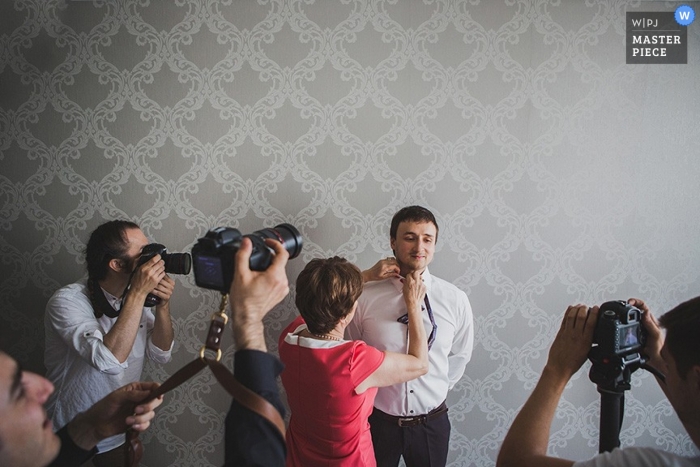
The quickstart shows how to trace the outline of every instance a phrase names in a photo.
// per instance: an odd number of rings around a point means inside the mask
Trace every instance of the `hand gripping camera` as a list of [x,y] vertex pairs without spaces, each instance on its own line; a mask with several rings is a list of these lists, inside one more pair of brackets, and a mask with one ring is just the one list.
[[[190,273],[192,261],[190,253],[176,253],[168,254],[165,246],[157,243],[152,243],[143,247],[137,266],[139,267],[155,256],[160,255],[165,264],[165,272],[171,274],[178,274],[185,275]],[[161,299],[150,293],[147,296],[144,306],[149,307],[155,306],[161,303]]]
[[194,266],[195,283],[200,287],[219,291],[223,294],[228,294],[234,273],[234,257],[240,246],[243,238],[250,238],[253,247],[249,263],[251,270],[260,271],[266,270],[272,262],[273,250],[265,244],[265,239],[271,239],[278,240],[288,252],[290,258],[295,258],[300,254],[303,244],[302,238],[298,230],[292,225],[285,223],[271,228],[259,230],[247,235],[243,235],[236,228],[219,227],[208,231],[204,237],[199,239],[192,249],[192,255]]

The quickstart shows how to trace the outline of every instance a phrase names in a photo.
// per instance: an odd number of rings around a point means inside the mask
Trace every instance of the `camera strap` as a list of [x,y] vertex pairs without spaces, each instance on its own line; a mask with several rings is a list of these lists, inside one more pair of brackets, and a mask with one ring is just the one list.
[[[204,368],[208,366],[216,378],[232,397],[244,406],[267,420],[278,429],[283,439],[285,438],[285,427],[284,422],[278,410],[266,399],[241,384],[230,371],[220,362],[222,354],[220,347],[222,335],[228,321],[228,317],[225,311],[228,301],[228,294],[222,294],[222,298],[219,311],[213,314],[205,343],[200,350],[199,357],[183,367],[152,392],[142,403],[152,400],[174,389],[195,375]],[[126,434],[126,441],[124,450],[126,467],[138,467],[143,453],[143,446],[136,431],[129,429]]]
[[119,310],[115,309],[105,295],[105,291],[101,287],[98,281],[90,278],[88,278],[87,285],[89,298],[93,308],[94,316],[98,319],[105,315],[110,318],[116,318],[119,314]]

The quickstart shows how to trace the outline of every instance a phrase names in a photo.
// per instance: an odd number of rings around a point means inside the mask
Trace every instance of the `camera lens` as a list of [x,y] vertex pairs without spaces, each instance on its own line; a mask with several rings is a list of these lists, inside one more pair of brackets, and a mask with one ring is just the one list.
[[[298,256],[302,250],[303,242],[301,235],[295,227],[287,223],[270,228],[262,229],[247,235],[242,236],[238,229],[221,227],[208,231],[205,237],[199,239],[192,249],[192,258],[194,262],[195,283],[200,287],[217,290],[224,294],[228,293],[234,274],[234,257],[240,247],[242,238],[247,238],[253,243],[248,266],[254,271],[265,271],[270,265],[274,256],[274,250],[264,243],[266,239],[273,239],[281,243],[283,247],[289,254],[290,259]],[[186,261],[188,272],[190,259],[188,254],[187,260],[182,257],[181,261]]]
[[165,265],[165,273],[186,275],[190,273],[192,261],[190,253],[177,253],[167,254],[162,254]]
[[297,257],[300,253],[302,249],[303,243],[302,237],[298,230],[293,225],[286,223],[277,225],[273,228],[262,229],[254,232],[254,234],[264,238],[269,238],[279,241],[287,251],[290,259]]

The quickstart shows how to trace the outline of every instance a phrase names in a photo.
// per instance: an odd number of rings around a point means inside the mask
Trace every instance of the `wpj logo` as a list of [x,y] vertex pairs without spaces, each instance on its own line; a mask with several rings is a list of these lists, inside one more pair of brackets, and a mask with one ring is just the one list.
[[635,18],[637,19],[632,19],[632,23],[633,27],[638,28],[658,28],[658,19],[648,18]]
[[694,18],[694,11],[689,7],[683,9],[679,8],[676,12],[626,12],[626,64],[687,64],[687,26],[680,22],[691,22]]

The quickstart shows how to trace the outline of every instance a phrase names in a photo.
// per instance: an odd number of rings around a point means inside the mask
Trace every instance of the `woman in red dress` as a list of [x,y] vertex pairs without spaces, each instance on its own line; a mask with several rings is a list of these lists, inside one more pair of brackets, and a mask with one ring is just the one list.
[[407,276],[403,282],[403,293],[408,312],[409,349],[407,354],[380,351],[360,341],[344,340],[345,327],[352,320],[363,285],[362,274],[356,266],[339,257],[312,260],[299,275],[296,285],[296,305],[301,315],[282,332],[279,343],[279,353],[285,368],[281,376],[291,411],[291,417],[287,435],[287,466],[311,467],[318,466],[376,466],[368,420],[378,388],[404,382],[425,374],[428,369],[428,353],[426,332],[422,322],[421,307],[425,294],[425,287],[418,273]]

